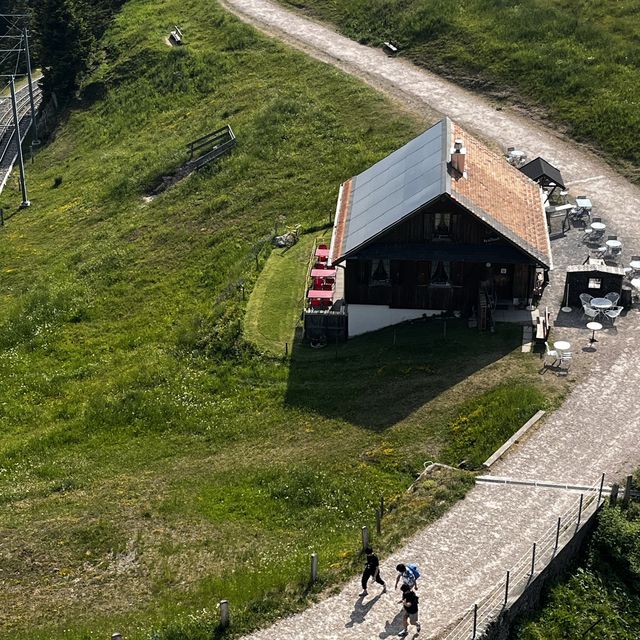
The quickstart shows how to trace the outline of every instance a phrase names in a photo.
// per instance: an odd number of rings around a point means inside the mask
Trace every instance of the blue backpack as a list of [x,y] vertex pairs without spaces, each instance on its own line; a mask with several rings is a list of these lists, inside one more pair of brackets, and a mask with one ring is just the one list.
[[419,570],[416,564],[412,563],[406,565],[407,569],[413,574],[415,580],[417,580],[421,575]]

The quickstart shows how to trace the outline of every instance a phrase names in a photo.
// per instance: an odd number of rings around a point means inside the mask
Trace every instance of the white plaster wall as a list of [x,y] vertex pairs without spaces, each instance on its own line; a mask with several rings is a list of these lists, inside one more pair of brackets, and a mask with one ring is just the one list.
[[349,304],[347,309],[348,313],[348,325],[349,337],[351,337],[379,329],[413,319],[440,314],[441,310],[407,309],[398,309],[380,305],[365,305]]

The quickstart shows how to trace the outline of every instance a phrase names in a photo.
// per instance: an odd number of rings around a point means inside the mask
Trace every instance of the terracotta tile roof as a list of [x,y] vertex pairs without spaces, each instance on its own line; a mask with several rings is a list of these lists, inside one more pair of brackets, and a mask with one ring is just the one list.
[[451,175],[451,197],[545,265],[551,266],[551,253],[543,202],[539,186],[517,169],[506,162],[503,157],[489,149],[457,124],[453,122],[451,145],[455,139],[461,139],[466,150],[465,177]]
[[[447,117],[412,141],[363,173],[346,181],[342,187],[335,218],[329,258],[333,265],[368,244],[382,231],[392,228],[435,196],[446,194],[537,261],[548,267],[552,265],[550,245],[541,191],[538,185]],[[457,175],[448,165],[449,155],[455,139],[462,139],[466,152],[465,177]],[[419,144],[424,139],[430,144],[429,151]],[[429,192],[421,190],[427,182],[430,186]],[[384,208],[384,216],[375,215]],[[389,206],[390,193],[395,198]],[[352,237],[359,233],[356,243]],[[352,219],[355,215],[358,220],[358,225]],[[352,211],[359,207],[357,215]]]

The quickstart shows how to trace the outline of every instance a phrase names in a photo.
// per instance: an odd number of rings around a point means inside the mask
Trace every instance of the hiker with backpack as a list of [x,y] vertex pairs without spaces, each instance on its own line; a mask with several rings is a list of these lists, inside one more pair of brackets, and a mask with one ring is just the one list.
[[396,578],[395,588],[397,589],[399,581],[402,579],[402,584],[408,585],[410,589],[417,591],[417,580],[421,574],[416,564],[410,563],[406,565],[400,562],[396,567],[398,574]]

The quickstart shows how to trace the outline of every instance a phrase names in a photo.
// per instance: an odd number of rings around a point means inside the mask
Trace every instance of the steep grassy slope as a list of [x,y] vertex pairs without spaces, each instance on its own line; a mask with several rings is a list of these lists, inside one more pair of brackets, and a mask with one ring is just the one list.
[[[289,361],[262,356],[241,334],[244,303],[238,285],[250,292],[257,276],[255,252],[280,217],[307,227],[325,222],[334,207],[338,184],[413,136],[422,127],[363,85],[259,36],[205,0],[129,1],[104,41],[106,60],[91,82],[96,101],[70,114],[53,142],[29,165],[32,208],[14,213],[0,233],[0,567],[0,636],[13,638],[104,637],[118,627],[127,639],[147,638],[154,628],[165,638],[210,638],[218,598],[232,601],[235,633],[303,603],[301,583],[311,549],[319,552],[324,582],[352,570],[359,526],[370,520],[381,493],[389,500],[404,491],[426,458],[480,457],[541,406],[557,401],[561,389],[536,375],[537,363],[518,352],[518,329],[507,328],[483,337],[450,323],[445,342],[440,324],[408,327],[395,336],[387,331],[320,354],[297,349]],[[240,143],[230,156],[149,202],[142,198],[160,177],[185,159],[184,143],[225,123],[231,123]],[[424,517],[434,517],[461,494],[469,480],[455,475],[433,484]],[[184,28],[186,47],[172,50],[163,41],[174,22]],[[17,199],[15,180],[1,198],[6,212]],[[410,520],[406,518],[388,533],[390,541]],[[473,437],[489,424],[491,439]],[[268,247],[257,258],[263,265]]]
[[640,56],[639,52],[640,4],[639,0],[601,0],[597,2],[573,0],[427,0],[282,0],[288,4],[331,21],[348,36],[376,46],[387,40],[396,40],[405,56],[456,81],[494,96],[499,106],[503,100],[525,103],[529,109],[540,109],[559,124],[563,124],[574,139],[592,144],[606,154],[619,168],[621,160],[626,162],[622,169],[637,181],[640,171],[640,151],[631,141],[640,138]]

